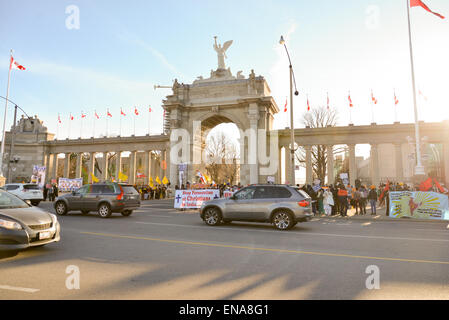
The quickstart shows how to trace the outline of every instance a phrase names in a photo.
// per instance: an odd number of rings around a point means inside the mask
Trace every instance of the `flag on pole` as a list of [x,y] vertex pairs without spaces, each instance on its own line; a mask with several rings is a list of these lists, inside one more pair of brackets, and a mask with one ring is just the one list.
[[327,93],[327,107],[328,111],[330,107],[330,102],[328,92]]
[[170,182],[169,181],[166,176],[164,176],[162,182],[162,183],[166,185]]
[[135,115],[139,115],[139,113],[137,109],[137,107],[135,107],[134,110]]
[[99,119],[99,115],[96,113],[96,109],[95,112],[95,116],[98,120]]
[[128,180],[128,176],[124,174],[120,171],[119,170],[118,179],[122,181],[126,181]]
[[99,179],[92,173],[91,172],[92,181],[95,183],[99,182]]
[[84,111],[81,111],[81,118],[85,118],[86,116],[87,115],[82,112]]
[[154,182],[152,177],[150,175],[149,180],[149,185],[152,189],[154,186]]
[[58,114],[58,122],[61,123],[62,123],[61,120],[59,112]]
[[428,100],[426,96],[423,94],[421,90],[418,90],[419,95],[422,96],[425,101],[427,101]]
[[284,112],[287,112],[287,98],[286,96],[286,101],[284,107]]
[[349,92],[348,98],[349,102],[349,107],[353,107],[353,103]]
[[395,91],[394,92],[394,102],[396,107],[399,103],[399,101],[396,96]]
[[155,180],[158,184],[161,184],[161,181],[158,175]]
[[107,115],[108,117],[112,117],[112,115],[109,111],[109,109],[107,109]]
[[70,112],[70,120],[74,120],[74,118],[72,114]]
[[126,115],[123,111],[121,107],[121,115],[126,116]]
[[22,70],[26,70],[26,68],[21,65],[16,61],[14,59],[12,55],[11,54],[10,65],[10,70],[15,69]]
[[307,99],[307,111],[310,111],[310,106],[308,96]]
[[149,111],[151,114],[152,110],[151,106],[149,106],[149,107]]
[[371,98],[373,103],[376,104],[378,103],[378,100],[374,97],[373,92],[371,89]]
[[442,19],[445,19],[445,17],[440,14],[435,12],[431,10],[430,9],[427,5],[422,2],[422,0],[410,0],[410,7],[415,7],[419,6],[421,7],[427,11],[437,16]]

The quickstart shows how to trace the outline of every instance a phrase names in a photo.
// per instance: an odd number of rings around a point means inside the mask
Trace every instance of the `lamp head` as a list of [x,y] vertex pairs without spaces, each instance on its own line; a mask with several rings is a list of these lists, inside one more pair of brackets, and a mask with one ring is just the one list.
[[286,44],[285,43],[285,41],[282,35],[281,36],[279,43],[282,45]]

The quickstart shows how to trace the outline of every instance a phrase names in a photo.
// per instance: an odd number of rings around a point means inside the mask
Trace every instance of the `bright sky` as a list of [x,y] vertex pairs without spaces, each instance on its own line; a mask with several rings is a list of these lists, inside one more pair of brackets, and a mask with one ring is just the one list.
[[[234,74],[241,69],[246,76],[253,70],[267,79],[278,104],[282,110],[289,89],[288,62],[284,49],[279,43],[280,35],[284,35],[292,60],[300,94],[295,100],[296,126],[300,126],[299,118],[306,109],[306,93],[313,107],[326,104],[326,91],[330,94],[331,106],[339,109],[339,126],[349,123],[348,90],[355,105],[351,118],[355,124],[369,124],[371,120],[370,89],[379,101],[375,111],[375,122],[391,124],[394,120],[393,87],[399,100],[398,117],[401,122],[413,122],[413,114],[406,9],[406,0],[310,1],[116,1],[94,0],[50,1],[16,0],[0,2],[0,95],[6,95],[9,49],[14,49],[14,58],[26,67],[26,71],[13,70],[9,97],[32,115],[37,114],[49,129],[65,139],[68,133],[69,112],[76,116],[70,127],[72,139],[80,135],[80,115],[82,110],[88,115],[82,127],[84,138],[92,135],[95,109],[101,118],[95,122],[95,135],[106,132],[106,108],[114,115],[108,124],[109,133],[119,133],[120,107],[129,115],[123,119],[122,135],[131,135],[134,131],[133,109],[136,105],[141,115],[136,118],[136,135],[148,134],[148,105],[152,107],[150,123],[152,133],[160,133],[162,129],[162,115],[161,100],[172,90],[152,88],[155,84],[170,85],[175,78],[180,82],[191,83],[198,76],[208,77],[211,69],[216,69],[217,57],[212,48],[214,35],[221,43],[231,39],[235,41],[228,51],[226,62]],[[447,76],[449,72],[449,23],[419,8],[412,8],[411,13],[417,85],[428,100],[420,99],[419,120],[438,121],[449,118],[449,106],[447,102]],[[70,15],[66,10],[71,4],[79,8],[79,29],[67,29],[66,21]],[[431,9],[449,17],[449,2],[445,0],[424,0]],[[285,127],[287,115],[282,112],[276,117],[275,128]],[[57,129],[57,112],[64,123]],[[8,130],[12,122],[11,107],[8,116]]]

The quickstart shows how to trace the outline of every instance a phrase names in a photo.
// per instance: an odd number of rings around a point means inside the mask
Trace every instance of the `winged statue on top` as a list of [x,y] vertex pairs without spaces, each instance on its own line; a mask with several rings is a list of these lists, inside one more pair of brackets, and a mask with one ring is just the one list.
[[224,59],[227,58],[226,53],[227,49],[232,45],[233,41],[233,40],[226,41],[223,45],[222,47],[221,44],[217,44],[217,36],[214,37],[215,41],[214,45],[214,49],[217,53],[218,61],[218,69],[226,69]]

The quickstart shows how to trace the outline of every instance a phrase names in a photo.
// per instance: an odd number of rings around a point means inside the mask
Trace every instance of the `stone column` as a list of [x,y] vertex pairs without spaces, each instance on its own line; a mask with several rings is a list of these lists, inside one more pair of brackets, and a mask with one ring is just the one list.
[[395,166],[396,178],[398,182],[401,182],[402,181],[404,177],[403,170],[402,148],[402,144],[400,142],[394,144],[395,150]]
[[77,154],[76,163],[76,168],[75,177],[77,178],[81,178],[82,176],[82,163],[83,153],[79,153]]
[[304,147],[306,151],[306,183],[312,185],[313,183],[313,175],[312,156],[312,146],[309,145]]
[[150,151],[144,151],[143,164],[143,173],[145,176],[144,180],[144,184],[147,185],[149,182],[150,172],[151,162]]
[[172,183],[171,176],[171,169],[172,169],[170,165],[171,161],[170,160],[170,151],[169,149],[167,150],[166,148],[165,153],[166,169],[165,174],[167,178],[171,184],[171,188],[174,188],[177,183],[175,181],[179,179],[172,180],[174,181]]
[[448,188],[449,184],[449,141],[444,143],[443,144],[443,159],[444,173],[446,185],[446,188]]
[[121,163],[122,165],[121,158],[121,151],[117,151],[116,154],[116,160],[115,175],[115,179],[118,183],[119,181],[119,173],[121,170]]
[[355,186],[355,181],[357,178],[357,171],[355,159],[355,144],[350,144],[349,146],[348,144],[349,150],[349,172],[350,184],[353,186]]
[[292,182],[290,180],[291,165],[290,156],[290,151],[288,146],[284,146],[284,171],[285,177],[284,184],[292,184]]
[[104,181],[108,180],[108,152],[103,152],[103,156],[102,175],[102,180]]
[[64,177],[69,178],[70,174],[70,153],[65,153],[64,168]]
[[379,174],[378,154],[378,145],[376,144],[371,144],[371,156],[370,154],[371,160],[371,176],[373,184],[377,187],[378,186],[380,181]]
[[56,179],[57,181],[57,176],[58,160],[58,154],[54,153],[56,154],[53,154],[53,163],[52,174],[51,179]]
[[248,157],[250,172],[250,184],[255,184],[259,182],[259,175],[258,152],[258,122],[260,117],[259,112],[259,106],[255,103],[249,103],[248,117],[250,121],[250,126],[252,137],[249,142],[249,147],[250,152],[248,153]]
[[278,153],[278,165],[277,180],[275,182],[279,184],[281,184],[283,182],[282,179],[282,162],[281,164],[282,156],[282,146],[279,146]]
[[95,168],[95,152],[90,152],[90,156],[88,168],[88,183],[92,183],[93,182],[92,175],[94,174]]
[[47,159],[46,176],[46,181],[50,182],[52,178],[54,162],[53,158],[53,154],[49,153],[47,155]]
[[328,145],[327,148],[327,168],[328,184],[334,184],[334,162],[333,145]]
[[131,151],[129,157],[129,173],[128,182],[133,185],[135,184],[136,178],[136,167],[137,151]]

